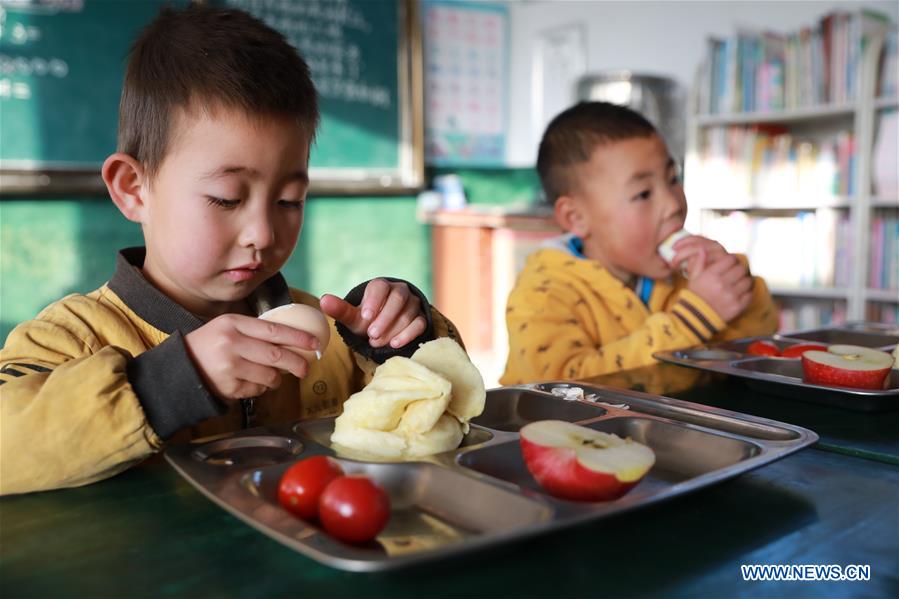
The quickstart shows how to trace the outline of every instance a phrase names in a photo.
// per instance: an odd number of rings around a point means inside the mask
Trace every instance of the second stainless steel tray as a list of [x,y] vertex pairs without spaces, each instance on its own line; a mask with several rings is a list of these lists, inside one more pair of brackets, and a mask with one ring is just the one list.
[[846,344],[857,345],[890,351],[899,343],[899,330],[896,326],[873,323],[851,323],[846,325],[799,331],[792,333],[749,338],[681,350],[659,352],[654,355],[659,360],[688,367],[735,376],[744,379],[748,385],[764,392],[812,403],[835,406],[855,411],[872,412],[899,410],[899,370],[894,368],[887,380],[887,388],[875,390],[818,385],[804,382],[800,359],[754,356],[747,353],[748,346],[754,341],[763,340],[771,341],[781,349],[797,343]]
[[[249,430],[222,437],[169,447],[165,457],[184,477],[211,500],[265,534],[311,558],[337,568],[358,571],[388,570],[464,553],[590,521],[610,517],[708,486],[781,458],[817,441],[817,435],[801,427],[657,396],[594,385],[580,385],[590,400],[568,401],[552,394],[552,388],[569,386],[565,382],[490,389],[484,413],[476,419],[459,449],[414,462],[377,463],[338,458],[347,472],[367,475],[383,486],[391,497],[392,514],[387,527],[373,542],[363,546],[345,544],[324,533],[318,526],[290,515],[277,503],[277,488],[281,475],[294,461],[313,455],[334,455],[329,443],[334,419],[323,419]],[[546,494],[529,475],[519,449],[518,430],[526,423],[543,419],[561,419],[631,438],[650,446],[656,454],[656,465],[632,491],[618,500],[598,503],[580,503],[556,499]]]

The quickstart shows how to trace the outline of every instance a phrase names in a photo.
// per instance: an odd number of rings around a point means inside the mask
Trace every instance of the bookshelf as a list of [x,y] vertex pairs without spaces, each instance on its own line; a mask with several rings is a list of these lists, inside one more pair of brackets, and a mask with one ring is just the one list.
[[819,120],[830,117],[852,116],[856,109],[855,104],[843,104],[839,105],[823,105],[785,110],[763,112],[759,111],[754,112],[698,115],[696,120],[699,126],[747,125],[769,123],[785,123],[798,122],[806,120]]
[[[895,68],[895,56],[888,62],[886,52],[895,52],[895,23],[873,28],[871,15],[861,12],[827,14],[818,28],[781,36],[765,32],[754,40],[744,30],[725,40],[710,40],[706,60],[701,67],[690,99],[684,184],[690,204],[687,229],[717,239],[730,250],[748,254],[755,273],[765,277],[777,302],[785,309],[781,325],[784,330],[850,320],[899,320],[899,195],[874,193],[874,146],[881,116],[899,108],[894,79],[889,88],[879,84],[882,73]],[[734,68],[735,55],[754,60],[751,70],[741,63]],[[846,50],[848,58],[835,56],[836,49]],[[806,77],[801,67],[814,74]]]

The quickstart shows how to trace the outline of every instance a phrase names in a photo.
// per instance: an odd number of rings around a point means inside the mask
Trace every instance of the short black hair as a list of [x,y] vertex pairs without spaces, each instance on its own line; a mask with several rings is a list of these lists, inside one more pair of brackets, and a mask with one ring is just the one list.
[[171,128],[175,109],[210,109],[219,107],[244,110],[248,115],[283,116],[295,119],[303,131],[313,139],[319,122],[318,100],[308,65],[283,35],[260,20],[241,10],[191,4],[181,10],[164,6],[153,21],[146,26],[133,45],[127,64],[119,110],[118,150],[135,157],[152,176],[162,163],[172,136]]
[[626,107],[606,102],[592,101],[578,103],[559,114],[549,124],[540,143],[537,161],[537,170],[548,202],[553,203],[561,196],[571,192],[576,183],[572,170],[573,166],[588,161],[596,147],[600,144],[640,137],[650,137],[658,133],[656,129],[643,115]]

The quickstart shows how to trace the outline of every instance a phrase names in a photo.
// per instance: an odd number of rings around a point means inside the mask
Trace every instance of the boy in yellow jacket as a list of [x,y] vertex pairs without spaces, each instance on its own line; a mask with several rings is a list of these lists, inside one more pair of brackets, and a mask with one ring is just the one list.
[[[204,436],[249,424],[338,414],[345,399],[362,386],[373,365],[397,354],[409,355],[422,342],[454,332],[451,324],[429,306],[421,292],[402,281],[376,279],[355,289],[344,300],[328,294],[321,299],[288,287],[279,271],[293,251],[301,228],[307,187],[309,150],[319,119],[316,93],[306,64],[279,33],[241,11],[192,6],[184,10],[163,9],[137,40],[130,55],[121,98],[118,150],[103,163],[102,175],[114,203],[128,219],[140,223],[147,247],[123,249],[110,282],[90,294],[64,297],[12,331],[0,355],[0,494],[82,485],[112,475],[153,454],[171,437]],[[256,318],[264,309],[293,302],[314,305],[331,317],[332,339],[321,360],[305,361],[293,348],[316,350],[319,341],[304,331]]]
[[671,264],[686,264],[689,279],[659,256],[659,244],[684,226],[687,204],[676,166],[659,134],[647,120],[630,109],[602,102],[584,102],[564,111],[549,124],[539,147],[537,167],[547,198],[553,202],[556,220],[569,234],[530,256],[509,297],[506,311],[510,345],[508,361],[501,382],[508,385],[550,379],[579,379],[654,363],[653,353],[718,340],[775,332],[779,315],[762,278],[752,277],[744,257],[729,254],[720,244],[697,235],[678,240]]

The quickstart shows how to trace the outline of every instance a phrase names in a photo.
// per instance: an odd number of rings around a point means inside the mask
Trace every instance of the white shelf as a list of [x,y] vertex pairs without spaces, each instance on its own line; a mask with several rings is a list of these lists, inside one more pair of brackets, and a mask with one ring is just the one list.
[[803,288],[771,288],[770,291],[773,296],[788,297],[811,298],[834,299],[841,299],[845,300],[848,296],[850,290],[843,288],[815,287],[805,287]]
[[[780,198],[755,198],[732,203],[706,203],[701,200],[695,201],[694,206],[699,209],[716,211],[739,210],[773,210],[796,211],[813,210],[821,208],[849,208],[855,200],[851,197],[841,196],[826,196],[826,197],[806,199]],[[899,206],[899,200],[894,204]]]
[[[764,198],[739,197],[749,191],[716,197],[708,190],[702,190],[702,198],[688,187],[687,193],[698,222],[692,224],[702,233],[702,212],[727,211],[782,211],[784,217],[793,212],[829,208],[843,209],[848,217],[850,242],[845,249],[855,258],[845,287],[772,287],[771,294],[782,299],[794,298],[795,303],[832,300],[844,303],[848,320],[863,320],[869,308],[879,302],[890,305],[899,304],[899,291],[867,288],[866,265],[871,263],[870,235],[876,209],[899,208],[899,197],[882,194],[869,196],[866,192],[857,192],[851,196],[810,198],[794,195],[767,194]],[[802,135],[830,134],[838,127],[852,132],[857,150],[852,172],[859,189],[868,189],[872,182],[873,147],[879,121],[879,111],[899,108],[899,96],[876,96],[876,89],[884,42],[883,36],[878,35],[871,38],[865,48],[856,89],[858,96],[853,102],[805,107],[781,111],[717,114],[694,114],[688,123],[687,138],[686,182],[689,187],[693,175],[702,177],[701,144],[705,128],[721,126],[746,127],[764,123],[795,125]],[[698,88],[694,88],[691,106],[698,106]]]
[[888,302],[899,303],[899,290],[891,289],[874,289],[868,288],[865,292],[867,299],[870,300],[882,302]]
[[872,197],[870,200],[870,205],[873,207],[888,207],[899,208],[899,197]]
[[790,122],[819,119],[823,117],[839,117],[850,116],[855,113],[856,107],[854,103],[834,105],[825,105],[813,107],[807,107],[781,111],[716,114],[701,115],[697,117],[697,125],[702,126],[743,125],[761,123],[775,123]]

